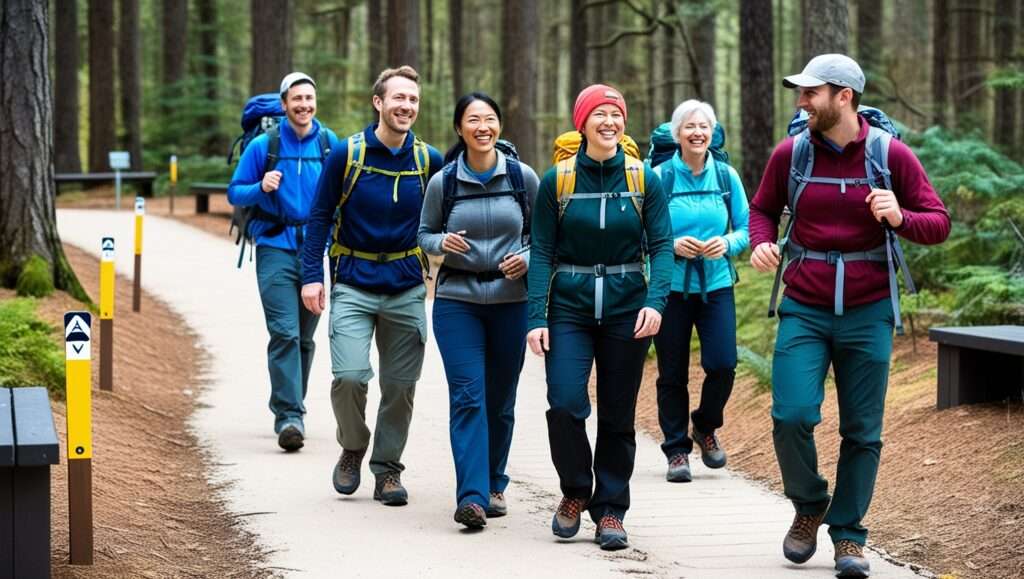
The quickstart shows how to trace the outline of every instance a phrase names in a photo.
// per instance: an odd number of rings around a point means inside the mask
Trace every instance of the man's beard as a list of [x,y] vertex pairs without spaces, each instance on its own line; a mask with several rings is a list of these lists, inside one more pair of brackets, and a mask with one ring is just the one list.
[[840,115],[837,107],[829,105],[827,108],[815,109],[812,127],[815,131],[822,132],[826,132],[835,126],[840,121]]
[[408,128],[403,128],[396,125],[393,121],[390,112],[382,116],[382,120],[389,130],[394,131],[392,132],[403,134],[408,133],[411,129],[411,122]]

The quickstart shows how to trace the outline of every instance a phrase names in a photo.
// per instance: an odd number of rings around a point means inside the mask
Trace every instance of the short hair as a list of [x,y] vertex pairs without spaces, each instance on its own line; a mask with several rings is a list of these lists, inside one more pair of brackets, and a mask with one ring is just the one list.
[[677,106],[672,115],[671,122],[671,132],[673,140],[678,143],[679,142],[678,131],[683,122],[690,117],[693,113],[698,112],[704,115],[710,123],[713,130],[717,124],[717,120],[713,109],[710,104],[695,99],[691,99],[683,102]]
[[397,68],[389,68],[382,71],[377,78],[373,86],[373,95],[382,98],[386,95],[386,85],[388,80],[395,77],[402,77],[408,79],[419,85],[419,75],[414,68],[408,65],[404,65]]
[[855,111],[858,109],[862,94],[851,88],[830,83],[826,83],[830,91],[830,96],[834,96],[844,89],[848,88],[852,91],[851,105]]

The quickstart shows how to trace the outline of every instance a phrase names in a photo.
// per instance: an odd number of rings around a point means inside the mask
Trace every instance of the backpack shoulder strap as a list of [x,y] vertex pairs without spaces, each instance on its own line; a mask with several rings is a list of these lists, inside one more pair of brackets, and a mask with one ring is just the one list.
[[268,141],[267,146],[267,153],[264,165],[264,174],[274,170],[279,159],[281,139],[280,129],[277,125],[266,131]]
[[794,137],[791,159],[790,174],[788,180],[788,192],[787,205],[791,211],[790,224],[786,230],[792,229],[792,223],[795,219],[797,204],[802,193],[807,184],[807,179],[812,176],[814,163],[814,147],[810,140],[810,134],[808,130],[804,130]]
[[885,189],[892,190],[892,180],[888,162],[889,147],[893,137],[888,131],[870,125],[865,145],[865,162],[866,176],[873,187],[880,181]]
[[510,155],[506,155],[506,173],[515,198],[521,209],[523,221],[523,228],[522,232],[523,236],[528,236],[530,232],[530,214],[529,203],[526,194],[524,181],[521,163],[516,159]]
[[456,178],[458,159],[444,166],[442,170],[442,225],[441,232],[448,232],[448,220],[455,203],[457,179]]
[[576,175],[576,155],[572,156],[556,163],[556,200],[559,205],[559,221],[563,216],[565,211],[575,189]]
[[732,196],[731,185],[731,177],[729,173],[729,164],[717,160],[713,160],[714,168],[725,208],[727,213],[727,222],[726,233],[732,231],[733,226],[731,200]]
[[638,193],[641,195],[630,197],[635,209],[640,217],[642,222],[643,218],[642,208],[643,202],[643,196],[645,192],[645,164],[639,160],[627,155],[624,162],[627,188],[630,193]]
[[363,169],[365,157],[365,143],[363,134],[361,132],[351,135],[347,140],[347,153],[343,181],[341,198],[339,204],[340,207],[346,203]]
[[429,150],[426,144],[418,137],[414,137],[413,150],[417,173],[421,182],[421,194],[426,194],[427,178],[429,174],[430,161]]
[[331,151],[330,143],[328,135],[326,131],[321,129],[318,133],[318,140],[321,156],[321,162],[325,161],[329,155]]

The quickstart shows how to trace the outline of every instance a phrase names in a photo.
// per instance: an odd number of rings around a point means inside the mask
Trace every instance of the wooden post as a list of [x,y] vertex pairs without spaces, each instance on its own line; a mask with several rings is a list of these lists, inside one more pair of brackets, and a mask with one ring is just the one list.
[[100,330],[101,334],[100,355],[100,390],[112,391],[112,374],[113,322],[115,283],[114,260],[114,237],[103,237],[100,270]]
[[93,535],[91,458],[92,454],[91,424],[91,316],[87,311],[67,312],[64,317],[66,348],[66,406],[68,477],[70,563],[74,565],[93,565]]
[[177,176],[177,159],[176,155],[171,155],[170,160],[169,178],[170,182],[169,199],[169,211],[172,216],[174,213],[174,207],[176,190]]
[[133,297],[133,312],[140,312],[141,304],[141,274],[143,231],[143,219],[145,211],[145,199],[140,196],[135,199],[135,231]]

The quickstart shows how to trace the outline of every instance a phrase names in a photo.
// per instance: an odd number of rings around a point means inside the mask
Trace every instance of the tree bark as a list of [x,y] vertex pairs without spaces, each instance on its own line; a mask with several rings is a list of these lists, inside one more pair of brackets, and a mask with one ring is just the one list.
[[425,8],[426,12],[425,32],[426,34],[424,45],[424,74],[427,83],[433,84],[435,74],[434,57],[434,23],[435,17],[433,0],[425,0],[426,4]]
[[79,144],[79,39],[77,19],[77,2],[73,0],[56,0],[55,5],[55,37],[54,63],[55,67],[54,98],[54,142],[55,168],[57,172],[81,173],[81,164]]
[[[957,52],[957,64],[955,70],[956,77],[953,96],[953,101],[959,117],[963,117],[967,125],[977,127],[986,125],[980,122],[985,101],[985,84],[987,73],[987,68],[984,62],[984,50],[982,42],[983,29],[983,14],[984,4],[982,0],[959,0],[956,12]],[[958,126],[961,119],[956,118]]]
[[283,77],[292,71],[293,13],[295,7],[293,0],[251,0],[251,27],[252,45],[251,94],[256,94],[270,92],[277,93]]
[[389,67],[408,65],[418,70],[420,45],[419,38],[419,0],[388,0],[388,48],[387,63]]
[[695,81],[695,91],[699,98],[715,107],[716,103],[715,94],[715,73],[716,23],[715,11],[709,6],[706,13],[697,20],[695,25],[690,28],[690,34],[696,55],[698,77]]
[[[201,64],[203,92],[207,103],[219,103],[220,62],[218,56],[218,36],[220,28],[216,3],[214,0],[197,0],[197,4],[200,26],[198,31],[199,39],[199,53]],[[200,129],[205,135],[201,138],[200,150],[204,155],[213,156],[221,154],[228,148],[219,129],[220,117],[216,106],[206,106],[200,121]]]
[[577,94],[585,87],[588,56],[587,51],[587,13],[583,8],[585,4],[585,0],[571,0],[569,20],[570,32],[569,52],[570,56],[568,98],[568,112],[571,116]]
[[[999,68],[1008,68],[1014,64],[1016,41],[1017,12],[1020,2],[1016,0],[996,0],[994,20],[994,34],[996,63]],[[1016,133],[1018,122],[1016,101],[1017,91],[1005,88],[995,89],[995,112],[993,121],[993,135],[995,143],[1003,147],[1004,152],[1010,153],[1015,149]]]
[[773,147],[772,126],[774,115],[774,91],[769,88],[778,82],[773,71],[772,0],[740,0],[740,77],[744,79],[741,85],[742,151],[743,159],[743,181],[748,197],[752,197],[761,179],[765,165]]
[[56,228],[53,159],[52,153],[53,125],[48,55],[49,3],[32,0],[4,0],[0,5],[0,78],[4,79],[0,86],[0,283],[13,288],[25,262],[35,254],[50,263],[55,287],[66,290],[80,300],[89,301],[65,257]]
[[462,0],[449,0],[448,6],[449,14],[449,45],[452,81],[453,95],[457,100],[463,93],[463,61],[462,38]]
[[882,61],[881,55],[885,44],[882,35],[882,16],[883,4],[882,0],[857,0],[857,60],[869,80],[880,74],[879,67]]
[[114,68],[114,4],[108,0],[90,0],[89,6],[89,167],[92,172],[109,171],[108,153],[116,147],[115,119]]
[[536,131],[535,116],[537,57],[537,35],[540,24],[538,12],[537,0],[502,0],[502,58],[503,132],[505,137],[516,144],[522,159],[532,166],[538,166],[539,157],[536,153]]
[[142,170],[141,102],[142,96],[140,59],[142,54],[141,39],[139,32],[139,0],[120,0],[120,11],[118,57],[118,70],[120,77],[120,98],[122,123],[124,130],[121,141],[122,147],[130,153],[132,170]]
[[848,50],[848,8],[846,0],[801,0],[802,4],[803,17],[802,46],[806,62],[815,56],[828,53],[839,53],[846,54]]
[[661,57],[662,63],[662,106],[663,114],[666,119],[670,118],[675,108],[679,104],[677,100],[678,88],[677,80],[680,74],[676,64],[675,32],[672,27],[666,25],[661,27],[661,41],[663,49]]
[[946,126],[948,122],[946,112],[949,93],[949,48],[951,37],[950,33],[948,0],[935,0],[933,14],[933,29],[932,46],[933,50],[932,69],[932,98],[934,111],[933,124],[940,126]]
[[387,44],[387,31],[384,26],[381,0],[367,0],[367,27],[369,70],[368,76],[369,84],[373,84],[381,71],[385,68],[385,48]]

